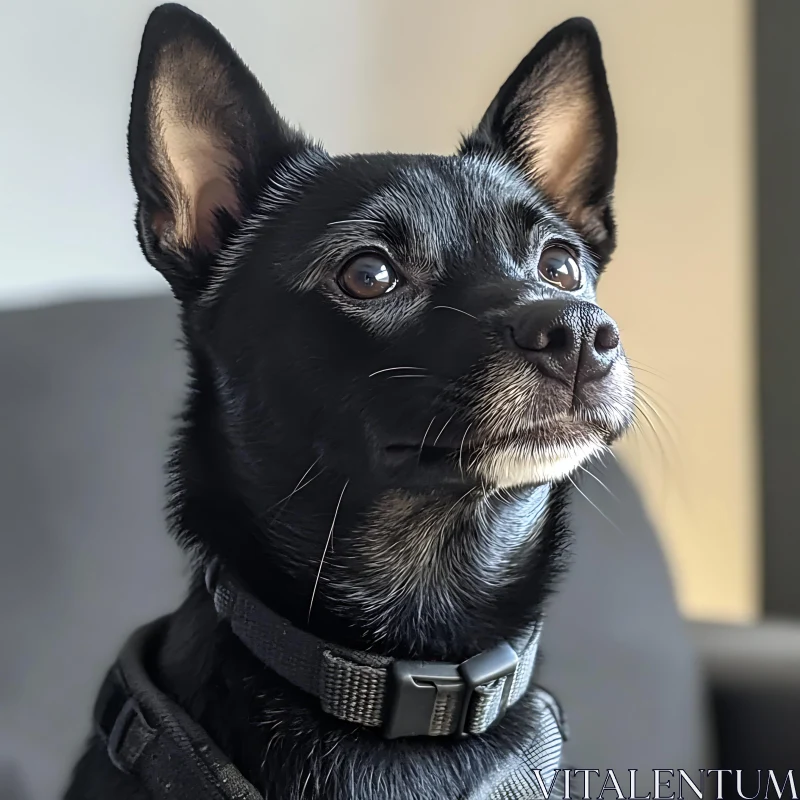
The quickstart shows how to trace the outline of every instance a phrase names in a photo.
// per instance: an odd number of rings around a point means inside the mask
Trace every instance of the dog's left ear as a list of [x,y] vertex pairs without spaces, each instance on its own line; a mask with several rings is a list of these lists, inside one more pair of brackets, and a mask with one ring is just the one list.
[[503,153],[520,167],[535,186],[541,190],[602,257],[610,255],[614,245],[614,227],[611,204],[617,157],[616,124],[597,32],[590,20],[576,18],[567,21],[549,32],[523,60],[501,88],[475,131],[465,142],[464,150],[486,147]]
[[178,298],[185,300],[201,289],[208,278],[207,267],[225,238],[252,209],[256,197],[279,162],[309,145],[306,140],[283,121],[255,78],[221,34],[203,18],[178,4],[164,4],[153,11],[144,30],[133,94],[128,138],[131,173],[139,201],[137,223],[140,240],[147,259],[166,277]]

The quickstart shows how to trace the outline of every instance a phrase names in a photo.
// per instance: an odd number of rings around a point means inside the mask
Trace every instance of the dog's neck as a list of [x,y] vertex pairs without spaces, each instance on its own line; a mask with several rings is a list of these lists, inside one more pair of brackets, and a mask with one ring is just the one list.
[[230,447],[195,408],[193,429],[184,433],[176,451],[172,519],[179,539],[200,548],[206,556],[219,556],[261,601],[293,623],[341,645],[406,658],[458,661],[495,645],[499,640],[523,637],[537,620],[559,569],[564,536],[562,488],[541,486],[512,491],[493,491],[474,486],[451,486],[412,490],[370,486],[369,480],[347,479],[332,469],[309,469],[315,454],[275,453],[269,477],[255,486],[239,473],[235,488],[222,478],[231,474],[229,464],[221,471],[218,465],[230,455]]
[[339,535],[340,551],[328,555],[326,590],[330,605],[350,620],[358,620],[369,643],[405,657],[457,661],[495,645],[498,639],[513,639],[531,628],[543,597],[538,596],[531,576],[542,572],[536,564],[538,554],[547,550],[550,488],[543,486],[512,494],[489,492],[478,487],[428,491],[391,490],[371,500],[367,507],[355,510],[359,523]]

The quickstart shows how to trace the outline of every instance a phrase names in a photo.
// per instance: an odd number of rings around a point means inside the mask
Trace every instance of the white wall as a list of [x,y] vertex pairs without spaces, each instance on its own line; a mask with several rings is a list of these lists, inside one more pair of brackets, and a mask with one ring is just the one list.
[[[660,433],[669,457],[666,462],[651,437],[634,436],[625,449],[664,537],[684,609],[692,615],[741,619],[757,614],[758,594],[751,289],[749,19],[747,0],[673,0],[665,4],[634,0],[272,0],[191,0],[192,6],[219,26],[262,80],[280,110],[336,151],[387,149],[447,152],[473,123],[516,62],[549,27],[576,13],[593,17],[601,33],[620,130],[620,165],[617,195],[620,246],[600,295],[619,323],[630,354],[659,376],[640,373],[670,417],[671,435]],[[125,130],[139,38],[152,0],[45,0],[14,6],[0,52],[0,95],[4,117],[0,131],[0,306],[61,296],[163,290],[162,283],[138,253],[132,222],[134,202],[125,158]]]
[[[133,228],[134,198],[127,171],[126,134],[129,104],[141,32],[154,0],[44,0],[34,3],[2,4],[3,45],[0,49],[0,253],[0,307],[91,295],[164,290],[163,281],[139,255]],[[283,111],[336,149],[368,148],[364,84],[372,54],[365,0],[316,0],[300,3],[272,0],[191,0],[190,6],[217,23],[262,80]]]

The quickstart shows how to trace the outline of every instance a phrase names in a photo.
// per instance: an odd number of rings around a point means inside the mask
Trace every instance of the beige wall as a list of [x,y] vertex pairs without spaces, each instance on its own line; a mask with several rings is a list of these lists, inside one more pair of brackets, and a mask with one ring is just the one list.
[[755,616],[758,607],[754,441],[753,347],[750,271],[749,23],[746,0],[671,0],[667,2],[484,0],[397,1],[369,4],[382,38],[373,43],[374,63],[367,76],[368,121],[352,143],[367,148],[450,152],[460,132],[468,129],[513,66],[549,27],[576,13],[593,18],[600,31],[620,129],[620,166],[617,191],[620,248],[601,290],[601,299],[620,324],[628,352],[643,366],[638,375],[662,410],[669,432],[657,421],[660,443],[644,428],[622,447],[663,534],[684,610],[692,616],[739,619]]

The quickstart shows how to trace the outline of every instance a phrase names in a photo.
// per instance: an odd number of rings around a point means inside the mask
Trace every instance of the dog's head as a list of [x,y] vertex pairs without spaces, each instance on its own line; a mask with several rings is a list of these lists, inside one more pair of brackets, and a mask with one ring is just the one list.
[[588,20],[569,20],[545,36],[505,82],[477,127],[454,156],[369,155],[333,157],[283,122],[256,80],[217,31],[203,19],[178,6],[163,6],[152,15],[145,31],[133,99],[128,148],[138,198],[137,227],[145,256],[167,279],[182,305],[190,349],[211,378],[237,470],[257,495],[263,465],[274,458],[319,460],[329,469],[393,489],[454,484],[510,487],[561,480],[620,434],[632,418],[632,381],[614,321],[595,302],[596,283],[615,245],[611,198],[616,162],[615,121],[596,32]]

